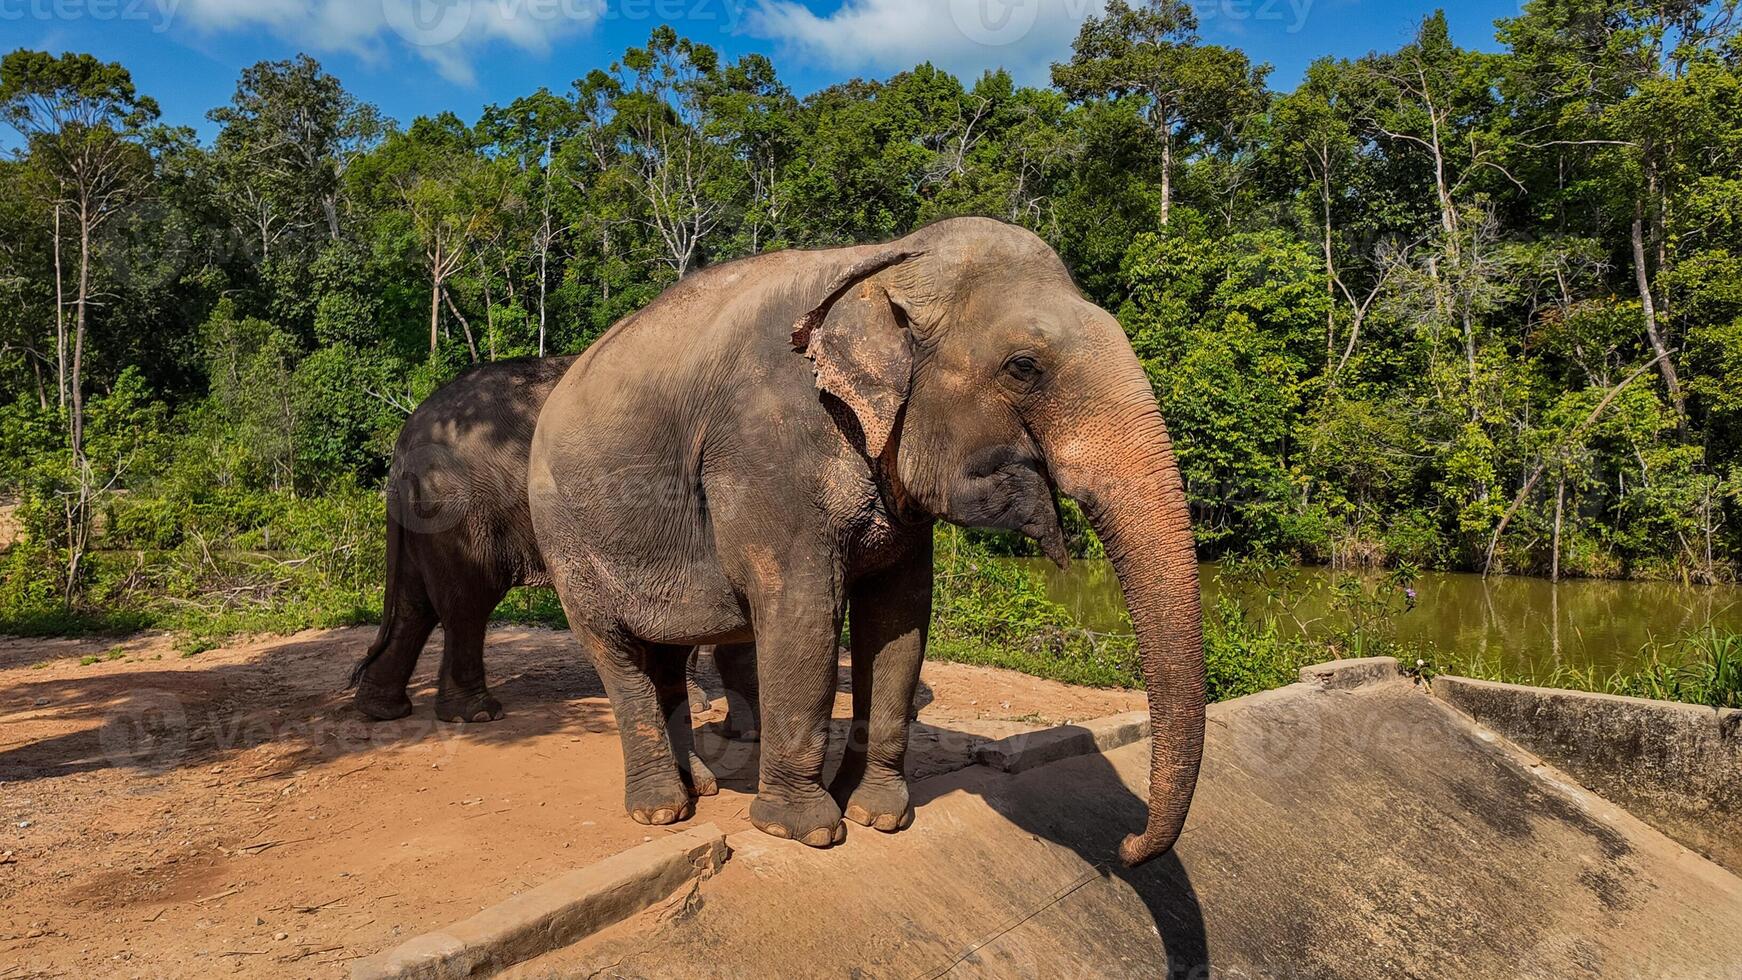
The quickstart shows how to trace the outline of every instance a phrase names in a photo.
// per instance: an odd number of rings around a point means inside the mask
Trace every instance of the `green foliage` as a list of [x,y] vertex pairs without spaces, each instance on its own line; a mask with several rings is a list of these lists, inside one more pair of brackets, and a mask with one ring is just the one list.
[[1098,635],[1079,626],[1064,608],[1047,598],[1043,585],[1018,566],[998,558],[958,529],[944,525],[937,531],[935,587],[929,653],[942,659],[1004,667],[1076,684],[1133,687],[1141,685],[1133,635]]
[[1219,239],[1203,232],[1194,215],[1180,214],[1171,233],[1140,235],[1126,254],[1122,269],[1133,293],[1120,316],[1156,388],[1190,494],[1202,517],[1196,526],[1199,542],[1219,551],[1234,543],[1292,549],[1287,515],[1299,501],[1287,456],[1292,426],[1300,408],[1307,366],[1303,353],[1313,329],[1324,321],[1327,299],[1323,275],[1306,247],[1277,232],[1242,233]]
[[1212,702],[1227,700],[1288,685],[1298,680],[1300,668],[1332,658],[1324,646],[1285,632],[1281,621],[1274,615],[1255,615],[1230,597],[1224,596],[1205,612],[1205,647],[1207,691]]
[[[1205,557],[1272,555],[1396,575],[1342,579],[1331,602],[1359,624],[1325,649],[1291,639],[1286,602],[1249,614],[1218,606],[1207,616],[1212,686],[1219,696],[1286,681],[1298,662],[1337,652],[1386,650],[1414,567],[1719,581],[1736,578],[1742,543],[1742,93],[1734,3],[1532,0],[1498,26],[1503,51],[1461,48],[1437,14],[1398,50],[1314,63],[1295,92],[1276,93],[1240,50],[1201,42],[1188,4],[1110,1],[1085,22],[1050,86],[1022,87],[1005,71],[962,80],[929,64],[796,96],[762,55],[731,60],[664,27],[563,91],[537,90],[468,121],[451,112],[394,124],[307,57],[250,66],[212,119],[213,139],[165,126],[124,67],[85,55],[16,51],[0,59],[0,115],[23,139],[0,165],[0,494],[22,533],[0,559],[0,631],[172,625],[207,643],[224,629],[353,621],[379,602],[380,493],[395,430],[425,395],[473,362],[580,350],[681,277],[738,255],[884,239],[950,214],[988,214],[1032,228],[1058,249],[1090,300],[1119,314],[1168,418]],[[1135,684],[1130,637],[1087,634],[999,557],[1033,553],[1020,538],[949,531],[940,536],[936,646],[950,656],[994,660],[1083,682]],[[527,622],[562,622],[548,590],[514,594],[500,615]],[[1099,553],[1080,511],[1065,504],[1072,553]]]

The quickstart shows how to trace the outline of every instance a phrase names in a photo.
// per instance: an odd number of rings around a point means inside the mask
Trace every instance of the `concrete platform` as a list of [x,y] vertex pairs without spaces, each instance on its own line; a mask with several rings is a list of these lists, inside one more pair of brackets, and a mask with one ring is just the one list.
[[517,977],[615,976],[1094,977],[1742,977],[1742,882],[1405,681],[1374,675],[1347,687],[1321,679],[1211,708],[1204,773],[1184,838],[1173,855],[1132,872],[1117,865],[1119,837],[1141,824],[1148,749],[1142,741],[1009,774],[978,765],[917,784],[918,816],[911,830],[888,836],[853,826],[843,847],[820,852],[753,833],[732,835],[726,867],[686,897],[510,970]]

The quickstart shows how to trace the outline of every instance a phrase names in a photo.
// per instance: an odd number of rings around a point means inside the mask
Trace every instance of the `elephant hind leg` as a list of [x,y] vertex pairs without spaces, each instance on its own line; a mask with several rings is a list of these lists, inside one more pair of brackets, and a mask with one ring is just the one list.
[[728,711],[722,731],[727,738],[754,741],[759,737],[760,698],[756,665],[756,649],[754,644],[725,644],[714,648],[714,659],[725,689]]
[[490,616],[507,590],[480,584],[470,594],[454,597],[445,602],[443,611],[444,643],[443,658],[438,682],[437,717],[442,721],[458,723],[478,723],[499,720],[505,715],[502,705],[487,687],[483,658],[484,644]]
[[711,699],[707,691],[701,684],[698,674],[698,668],[701,652],[708,647],[698,646],[690,649],[687,657],[686,676],[686,685],[691,716],[706,713],[711,707]]
[[397,594],[389,596],[383,624],[375,641],[353,676],[353,702],[362,713],[375,720],[393,720],[411,714],[412,706],[406,689],[423,649],[439,619],[415,571],[403,570],[394,586]]
[[[693,801],[676,760],[662,700],[672,698],[686,710],[683,716],[687,726],[687,692],[683,681],[688,648],[656,648],[614,630],[608,632],[586,626],[585,612],[570,602],[568,594],[559,587],[574,638],[582,644],[604,684],[617,722],[624,756],[625,806],[631,817],[641,824],[666,825],[688,818],[693,812]],[[667,689],[664,699],[656,685],[653,671],[662,658],[676,661],[675,669],[660,672]]]

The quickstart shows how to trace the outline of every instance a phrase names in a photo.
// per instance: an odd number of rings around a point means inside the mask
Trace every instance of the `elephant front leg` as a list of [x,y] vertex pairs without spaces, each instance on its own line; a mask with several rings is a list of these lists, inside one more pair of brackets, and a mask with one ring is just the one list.
[[832,608],[795,610],[776,602],[755,612],[757,628],[756,658],[761,684],[762,729],[759,791],[748,813],[754,826],[771,836],[797,840],[814,847],[826,847],[846,839],[839,806],[821,784],[837,670],[836,645],[840,627],[839,601]]
[[654,682],[670,738],[672,752],[687,790],[692,796],[712,796],[718,793],[718,779],[696,752],[693,727],[694,695],[690,689],[696,685],[693,676],[697,648],[650,645],[649,673]]
[[849,820],[887,833],[910,826],[913,816],[904,771],[913,696],[919,679],[930,620],[932,589],[932,540],[928,533],[906,560],[855,583],[849,594],[852,629],[853,722],[846,751],[830,790]]

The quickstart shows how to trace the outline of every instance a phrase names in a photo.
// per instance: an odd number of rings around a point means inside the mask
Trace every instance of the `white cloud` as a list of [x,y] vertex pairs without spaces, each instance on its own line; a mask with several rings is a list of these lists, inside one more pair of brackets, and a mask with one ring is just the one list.
[[1068,59],[1072,43],[1084,19],[1102,12],[1104,0],[846,0],[834,12],[820,16],[798,0],[757,0],[744,21],[750,33],[782,42],[799,55],[845,70],[898,70],[927,60],[970,81],[988,68],[1005,67],[1022,83],[1045,83],[1051,62]]
[[475,81],[473,60],[480,50],[501,43],[543,56],[561,35],[589,30],[603,15],[605,0],[159,0],[177,21],[209,33],[260,29],[317,50],[340,51],[379,58],[388,45],[402,45],[416,52],[448,79],[466,85]]

